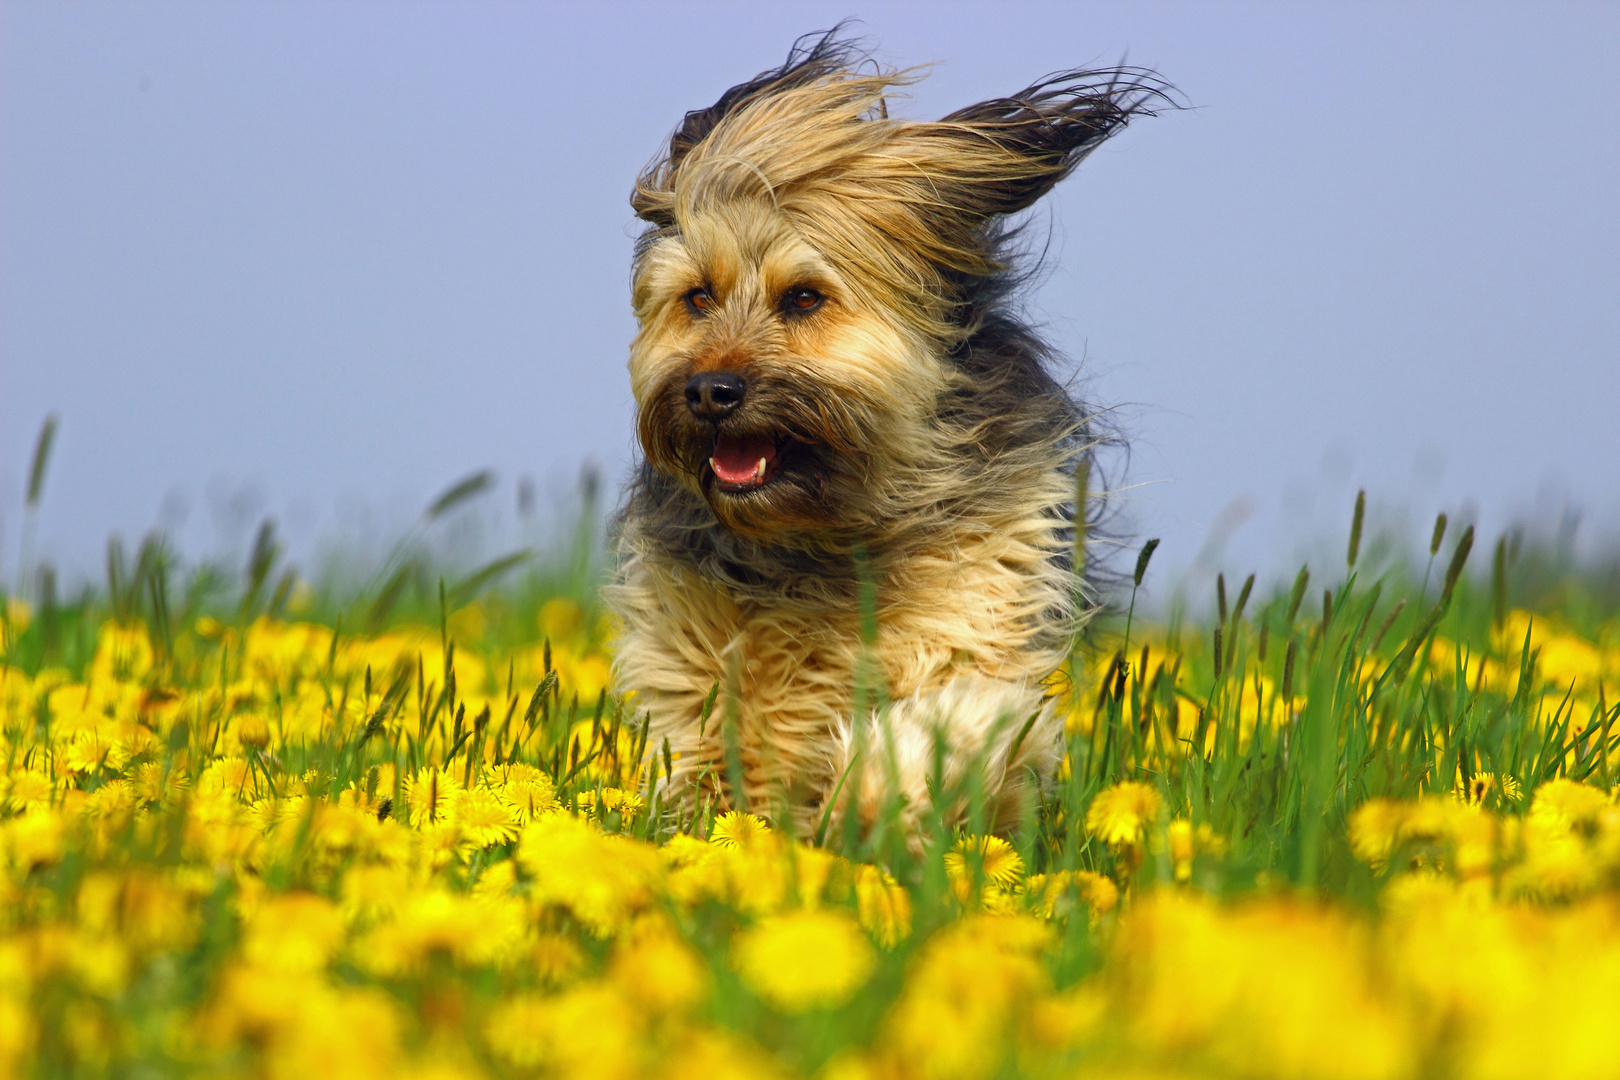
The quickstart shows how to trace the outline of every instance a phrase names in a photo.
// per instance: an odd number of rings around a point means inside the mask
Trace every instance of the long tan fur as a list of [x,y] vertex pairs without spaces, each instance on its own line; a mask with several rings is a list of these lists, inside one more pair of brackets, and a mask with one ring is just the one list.
[[[854,48],[830,33],[796,47],[787,64],[730,90],[715,106],[688,114],[666,151],[638,180],[631,202],[649,227],[636,248],[632,298],[639,329],[629,361],[643,455],[617,531],[618,572],[607,596],[626,627],[617,652],[617,680],[651,716],[650,754],[671,748],[670,790],[690,796],[701,781],[723,805],[739,801],[727,783],[727,739],[732,739],[748,805],[811,826],[847,772],[839,807],[869,821],[898,793],[912,821],[927,808],[938,746],[944,753],[934,790],[953,790],[975,769],[1000,821],[1010,821],[1030,780],[1049,775],[1059,756],[1060,728],[1044,684],[1062,662],[1084,608],[1070,561],[1076,465],[1088,455],[1086,417],[1049,373],[1046,347],[1009,307],[1016,276],[1005,216],[1027,208],[1159,92],[1140,72],[1068,72],[930,123],[890,118],[884,96],[914,74],[873,71]],[[767,482],[723,485],[709,459],[725,446],[774,445]],[[698,414],[692,393],[707,372],[747,389],[726,416]],[[721,694],[705,726],[702,703],[717,684]]]

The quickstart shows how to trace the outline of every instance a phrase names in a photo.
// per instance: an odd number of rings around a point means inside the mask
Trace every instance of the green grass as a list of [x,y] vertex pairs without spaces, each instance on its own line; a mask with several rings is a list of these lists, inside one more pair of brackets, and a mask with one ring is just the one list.
[[[1146,780],[1163,794],[1166,815],[1208,824],[1231,842],[1227,857],[1201,880],[1220,896],[1280,882],[1367,902],[1377,889],[1370,871],[1350,855],[1344,835],[1348,812],[1372,797],[1406,798],[1452,790],[1456,775],[1482,771],[1518,779],[1524,807],[1540,782],[1560,777],[1609,781],[1610,759],[1620,742],[1620,704],[1609,691],[1550,704],[1558,689],[1538,680],[1538,640],[1502,642],[1505,613],[1523,605],[1556,618],[1560,631],[1593,641],[1612,631],[1614,575],[1607,567],[1582,569],[1507,536],[1495,546],[1494,566],[1482,574],[1472,528],[1442,539],[1443,521],[1421,573],[1397,564],[1374,578],[1356,566],[1361,528],[1360,504],[1347,562],[1337,568],[1301,569],[1291,584],[1257,596],[1252,576],[1237,590],[1219,578],[1209,616],[1195,619],[1178,610],[1158,622],[1137,616],[1137,588],[1120,599],[1125,613],[1099,616],[1077,644],[1068,674],[1086,730],[1068,736],[1069,766],[1016,830],[1018,848],[1031,872],[1066,869],[1117,871],[1107,850],[1083,837],[1083,813],[1098,789],[1121,780]],[[280,547],[267,521],[242,571],[201,563],[179,580],[179,561],[160,537],[148,538],[131,557],[111,541],[105,586],[62,601],[47,570],[39,574],[34,619],[11,644],[6,662],[31,674],[51,666],[80,678],[94,653],[97,627],[106,619],[146,625],[161,658],[203,614],[243,628],[261,616],[311,621],[361,636],[399,625],[427,625],[450,637],[446,616],[476,599],[488,626],[476,648],[497,656],[534,639],[537,613],[548,600],[567,596],[592,617],[604,564],[589,520],[574,531],[573,549],[543,557],[525,549],[449,576],[435,571],[421,539],[428,528],[488,485],[484,473],[448,489],[364,583],[327,581],[315,592],[280,564]],[[881,861],[915,884],[926,872],[906,852],[905,836],[881,824],[867,833],[833,830],[823,841],[857,861]],[[555,758],[569,723],[596,713],[606,729],[633,728],[636,720],[618,699],[566,703],[550,693],[535,720],[556,727],[536,744]],[[1459,665],[1465,655],[1523,670],[1515,692],[1467,680]],[[934,840],[983,830],[983,791],[969,791],[966,822],[925,822]],[[308,747],[304,763],[363,761],[351,746]],[[455,688],[441,686],[437,703],[417,702],[421,717],[456,714]],[[1437,637],[1459,645],[1458,663],[1446,668],[1429,658]],[[653,838],[692,824],[675,816],[642,824]],[[1174,717],[1196,711],[1196,731],[1177,731]],[[511,687],[510,696],[528,703],[535,688]],[[1138,869],[1145,878],[1164,874],[1150,859]],[[555,774],[564,789],[572,782],[564,763]]]
[[[791,1073],[810,1075],[855,1048],[882,1051],[937,942],[977,908],[1026,910],[1028,876],[1083,870],[1118,883],[1121,909],[1104,918],[1068,892],[1037,962],[1049,994],[1129,985],[1108,974],[1116,916],[1128,921],[1138,898],[1186,892],[1224,902],[1323,899],[1375,922],[1390,884],[1414,871],[1449,872],[1449,840],[1429,833],[1405,837],[1383,861],[1356,855],[1351,819],[1372,800],[1451,796],[1482,773],[1498,778],[1487,803],[1504,821],[1525,821],[1541,787],[1562,778],[1613,792],[1620,753],[1620,702],[1615,699],[1615,576],[1505,536],[1496,544],[1438,526],[1424,561],[1369,570],[1362,559],[1362,499],[1341,562],[1301,571],[1275,588],[1218,579],[1207,613],[1146,617],[1138,595],[1152,551],[1144,548],[1131,590],[1078,641],[1069,667],[1067,762],[1007,837],[1023,865],[1018,885],[997,886],[986,850],[968,839],[986,832],[986,794],[972,769],[957,791],[936,782],[938,804],[966,803],[965,821],[924,814],[920,850],[891,812],[870,829],[829,828],[813,840],[838,857],[824,903],[854,912],[858,866],[880,866],[906,894],[911,931],[878,952],[871,977],[843,1003],[802,1014],[775,1008],[732,964],[733,941],[770,924],[743,897],[669,901],[668,912],[714,984],[697,1015],[715,1030],[739,1035]],[[48,571],[35,574],[31,620],[14,620],[3,663],[35,681],[3,714],[9,804],[0,814],[0,851],[23,851],[28,819],[10,778],[44,769],[69,838],[53,858],[12,857],[6,880],[18,901],[0,940],[26,943],[71,923],[97,873],[206,868],[211,884],[189,901],[195,934],[143,954],[116,995],[100,997],[46,970],[29,1001],[37,1075],[95,1075],[97,1057],[74,1032],[82,1014],[125,1034],[106,1060],[178,1071],[246,1068],[275,1041],[176,1050],[157,1033],[220,1008],[262,897],[304,892],[336,904],[372,854],[333,852],[316,808],[350,799],[368,821],[407,822],[414,802],[406,781],[427,768],[470,790],[489,767],[515,763],[540,769],[562,800],[605,832],[663,845],[678,835],[714,837],[720,805],[654,800],[639,812],[609,806],[611,789],[634,789],[664,764],[632,704],[610,693],[579,695],[576,663],[606,649],[594,596],[604,565],[593,528],[580,526],[570,549],[551,557],[523,551],[448,573],[434,564],[425,535],[487,483],[476,476],[445,493],[367,580],[300,584],[267,526],[242,568],[185,564],[158,538],[128,554],[111,544],[105,585],[61,598]],[[526,1075],[482,1042],[485,1019],[525,993],[562,1001],[536,972],[431,953],[429,974],[378,975],[365,960],[376,925],[360,917],[323,976],[327,989],[381,988],[404,1016],[413,1055],[450,1025],[487,1072]],[[187,852],[206,769],[231,758],[247,769],[239,802],[295,816],[248,830],[258,853],[227,870]],[[111,678],[140,694],[127,760],[78,761],[51,692],[61,682]],[[509,872],[517,899],[558,869],[524,854],[529,831],[457,849],[410,889],[462,896]],[[567,903],[536,913],[531,931],[562,935],[581,951],[583,970],[610,982],[631,937],[601,939]],[[1156,814],[1133,841],[1106,843],[1091,816],[1102,791],[1137,782],[1156,791]],[[249,661],[254,634],[268,642],[296,621],[334,630],[271,676]],[[117,783],[186,774],[186,794],[147,800],[134,817],[92,810]],[[109,624],[141,627],[152,654],[121,675],[97,657],[98,637]],[[538,639],[559,597],[581,613],[555,641]],[[1213,838],[1182,859],[1170,839],[1174,822]],[[461,686],[457,653],[487,662],[488,682]],[[788,895],[808,889],[803,849],[790,849]],[[1042,1072],[1004,1055],[974,1077]],[[390,654],[377,642],[415,632],[410,649]],[[341,718],[292,736],[298,716]],[[1605,661],[1570,675],[1596,645]],[[1091,1054],[1114,1036],[1085,1036]],[[720,708],[704,720],[731,729]]]

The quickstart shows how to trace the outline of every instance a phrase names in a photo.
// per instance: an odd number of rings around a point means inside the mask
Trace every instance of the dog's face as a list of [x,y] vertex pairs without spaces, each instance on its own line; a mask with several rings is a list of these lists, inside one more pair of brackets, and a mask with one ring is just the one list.
[[740,198],[685,215],[678,233],[659,239],[642,255],[635,281],[634,306],[640,327],[630,363],[640,445],[655,468],[701,494],[724,527],[755,539],[767,540],[856,523],[889,474],[902,469],[926,436],[932,406],[945,377],[939,363],[898,318],[873,304],[854,280],[807,240],[790,217],[763,200]]
[[943,390],[953,385],[953,351],[974,334],[1005,265],[996,218],[1029,207],[1154,92],[1116,72],[1061,74],[1007,98],[983,102],[933,123],[893,120],[883,96],[910,75],[861,73],[859,52],[829,35],[795,48],[787,65],[729,90],[713,107],[688,114],[663,156],[639,177],[631,205],[650,226],[637,248],[632,299],[639,326],[630,361],[639,439],[650,465],[708,502],[721,526],[762,543],[869,530],[916,507],[919,477],[934,491],[948,490],[955,478],[935,414]]

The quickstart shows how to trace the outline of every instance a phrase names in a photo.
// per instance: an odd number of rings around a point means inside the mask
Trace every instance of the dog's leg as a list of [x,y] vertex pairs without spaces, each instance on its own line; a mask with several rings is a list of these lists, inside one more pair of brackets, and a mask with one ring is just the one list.
[[[668,800],[694,805],[702,790],[716,790],[723,771],[722,703],[714,702],[708,719],[703,720],[704,702],[723,678],[723,657],[734,630],[737,612],[717,602],[712,593],[690,588],[688,583],[636,553],[626,557],[616,580],[603,593],[626,628],[615,649],[615,681],[620,689],[635,692],[630,704],[639,723],[645,717],[650,727],[643,766],[650,776],[656,760],[659,774],[655,788],[646,792],[649,799],[661,794]],[[669,746],[669,770],[663,769],[665,743]]]
[[892,806],[908,839],[914,844],[924,816],[936,810],[951,824],[967,814],[975,788],[982,795],[988,827],[994,832],[1012,828],[1038,779],[1052,774],[1061,756],[1061,718],[1040,687],[977,676],[960,676],[938,690],[901,699],[882,712],[865,719],[858,729],[847,725],[839,734],[835,775],[844,785],[835,795],[835,819],[841,822],[848,813],[855,812],[863,829],[870,828]]

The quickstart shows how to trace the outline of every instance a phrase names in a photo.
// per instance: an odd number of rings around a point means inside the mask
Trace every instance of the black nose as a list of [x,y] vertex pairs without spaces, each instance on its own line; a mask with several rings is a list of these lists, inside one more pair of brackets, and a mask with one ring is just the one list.
[[698,418],[710,421],[718,421],[732,412],[743,402],[747,383],[739,376],[730,372],[704,372],[695,376],[686,384],[684,395],[689,410]]

